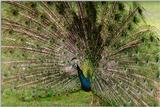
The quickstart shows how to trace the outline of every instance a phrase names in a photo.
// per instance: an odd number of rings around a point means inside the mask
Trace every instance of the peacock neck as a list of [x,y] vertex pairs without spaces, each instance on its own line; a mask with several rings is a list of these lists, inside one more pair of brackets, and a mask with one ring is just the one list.
[[83,73],[85,77],[92,77],[95,67],[93,62],[89,59],[87,58],[88,59],[84,59],[81,66],[82,70]]
[[79,66],[77,66],[78,75],[81,83],[81,88],[85,91],[87,91],[85,92],[91,91],[91,87],[90,76],[85,77],[82,70],[81,70]]

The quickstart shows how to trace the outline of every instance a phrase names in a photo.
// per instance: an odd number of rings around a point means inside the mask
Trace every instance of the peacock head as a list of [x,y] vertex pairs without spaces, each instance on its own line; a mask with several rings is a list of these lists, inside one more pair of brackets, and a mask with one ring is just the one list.
[[74,75],[78,74],[77,71],[77,67],[80,67],[77,65],[81,65],[79,64],[79,60],[78,59],[74,57],[75,58],[73,58],[69,61],[68,62],[68,63],[65,69],[65,72],[70,75]]
[[70,64],[72,67],[72,68],[77,69],[78,65],[80,65],[80,63],[78,59],[74,57],[74,58],[71,59]]
[[80,63],[78,59],[76,58],[72,58],[70,62],[69,61],[69,66],[67,72],[71,74],[77,74],[76,70],[77,72],[77,68],[80,68],[82,71],[85,77],[91,76],[89,77],[91,77],[93,73],[95,68],[91,60],[86,58],[87,59],[85,59]]

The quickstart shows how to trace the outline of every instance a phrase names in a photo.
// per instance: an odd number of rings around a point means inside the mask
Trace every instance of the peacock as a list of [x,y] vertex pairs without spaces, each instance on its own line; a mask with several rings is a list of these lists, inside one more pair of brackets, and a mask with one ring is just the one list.
[[49,96],[60,96],[60,95],[73,93],[81,90],[92,93],[95,99],[93,103],[97,100],[97,105],[116,106],[158,106],[159,101],[158,99],[159,95],[158,90],[160,86],[160,44],[158,34],[155,27],[147,24],[144,13],[145,9],[137,2],[104,1],[103,2],[81,1],[3,1],[2,4],[2,47],[2,96],[9,90],[13,93],[17,94],[21,100],[26,101],[29,94],[32,100],[42,97]]

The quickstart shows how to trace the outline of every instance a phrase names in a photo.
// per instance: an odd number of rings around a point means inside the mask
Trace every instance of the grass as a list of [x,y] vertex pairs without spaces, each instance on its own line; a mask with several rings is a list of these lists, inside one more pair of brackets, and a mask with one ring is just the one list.
[[12,93],[11,93],[7,95],[3,96],[2,102],[2,106],[51,106],[66,105],[89,105],[91,100],[91,96],[92,96],[90,92],[87,93],[83,91],[79,91],[79,92],[69,94],[69,95],[56,96],[41,98],[36,100],[28,101],[20,101],[22,100],[18,99],[18,96]]

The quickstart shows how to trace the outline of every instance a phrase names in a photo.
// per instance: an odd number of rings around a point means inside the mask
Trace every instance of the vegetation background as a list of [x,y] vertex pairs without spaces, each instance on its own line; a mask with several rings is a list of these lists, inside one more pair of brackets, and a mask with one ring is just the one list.
[[147,10],[145,11],[146,19],[147,23],[156,27],[157,27],[158,31],[157,31],[160,35],[160,1],[149,1],[147,2],[141,2],[142,6]]
[[[55,96],[44,98],[42,98],[34,101],[30,100],[23,102],[18,99],[18,95],[17,97],[14,93],[10,93],[8,90],[8,95],[3,96],[2,103],[2,105],[12,106],[13,105],[22,106],[33,105],[31,106],[37,105],[41,106],[64,105],[70,104],[71,105],[89,105],[91,101],[92,97],[91,98],[91,93],[87,93],[83,91],[78,92],[70,94],[67,96],[59,96],[53,97]],[[160,32],[160,1],[150,1],[146,2],[141,2],[142,6],[144,7],[146,11],[145,12],[146,20],[147,24],[153,25],[153,26],[157,27],[157,33],[158,31],[160,35]],[[159,37],[160,39],[160,36]]]

